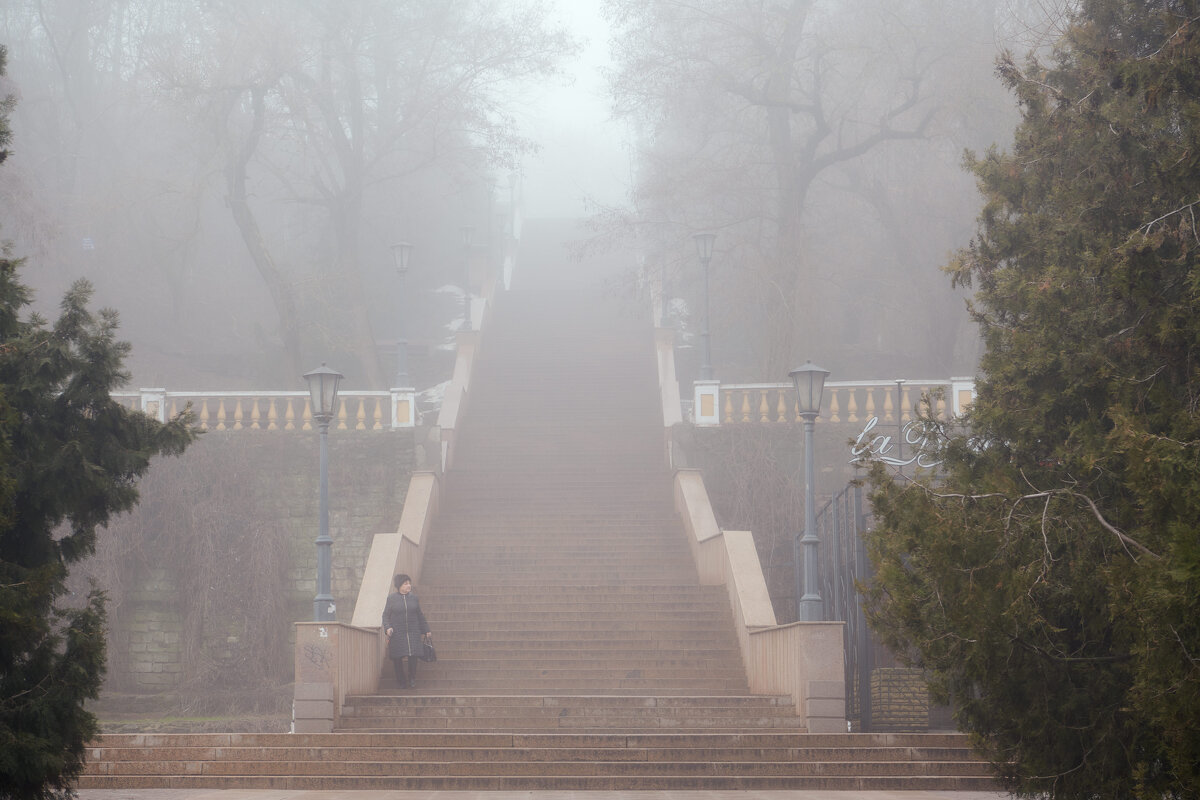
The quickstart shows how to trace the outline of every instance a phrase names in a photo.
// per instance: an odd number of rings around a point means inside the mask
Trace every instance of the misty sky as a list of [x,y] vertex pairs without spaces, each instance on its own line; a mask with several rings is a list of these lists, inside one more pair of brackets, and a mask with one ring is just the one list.
[[535,95],[533,104],[524,116],[527,134],[541,144],[541,152],[527,157],[523,169],[525,180],[525,213],[527,217],[580,217],[586,214],[584,198],[589,197],[606,206],[624,202],[629,182],[629,152],[626,147],[628,137],[623,126],[610,120],[607,88],[598,70],[610,63],[607,26],[601,15],[599,0],[552,0],[556,18],[566,24],[583,43],[583,49],[577,58],[565,66],[570,86],[548,86]]

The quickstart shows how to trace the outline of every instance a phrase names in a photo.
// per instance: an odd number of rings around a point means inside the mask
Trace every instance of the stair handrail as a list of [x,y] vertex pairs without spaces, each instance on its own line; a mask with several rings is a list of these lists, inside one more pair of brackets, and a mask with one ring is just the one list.
[[726,585],[750,692],[758,694],[783,694],[791,696],[796,715],[803,718],[809,733],[845,732],[844,622],[799,622],[783,625],[777,624],[752,535],[749,531],[726,531],[719,529],[700,470],[682,469],[675,471],[675,503],[684,525],[702,585]]
[[663,422],[666,429],[683,422],[681,398],[675,364],[674,345],[675,333],[673,329],[664,327],[656,327],[655,334],[657,356],[658,374]]

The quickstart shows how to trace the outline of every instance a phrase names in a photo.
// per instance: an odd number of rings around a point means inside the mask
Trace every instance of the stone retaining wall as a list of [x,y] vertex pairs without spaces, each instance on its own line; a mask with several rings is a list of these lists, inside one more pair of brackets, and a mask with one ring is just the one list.
[[[317,436],[292,432],[207,432],[180,457],[157,459],[140,485],[141,502],[134,511],[117,519],[100,535],[97,555],[71,578],[82,592],[89,576],[108,592],[110,613],[108,690],[153,694],[191,682],[253,683],[251,671],[279,672],[286,683],[293,622],[311,619],[316,580],[316,539],[319,521],[319,453]],[[342,622],[350,618],[373,534],[396,530],[411,472],[422,465],[424,448],[415,446],[431,434],[425,429],[378,432],[340,431],[329,436],[330,533],[333,539],[332,590]],[[279,640],[265,643],[263,630],[254,629],[262,616],[275,617],[268,631]],[[262,610],[236,607],[241,592]],[[253,592],[259,583],[270,592],[264,599]],[[198,578],[211,574],[214,580],[198,586]]]

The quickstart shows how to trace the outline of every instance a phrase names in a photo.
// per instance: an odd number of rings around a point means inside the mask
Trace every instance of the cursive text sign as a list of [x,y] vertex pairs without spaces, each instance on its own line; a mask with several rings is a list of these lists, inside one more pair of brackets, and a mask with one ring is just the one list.
[[940,464],[941,460],[935,460],[926,451],[929,444],[929,433],[925,424],[919,420],[911,420],[901,428],[900,433],[904,444],[911,446],[905,458],[891,454],[896,451],[897,444],[892,434],[881,434],[871,435],[878,424],[878,417],[874,416],[869,419],[851,447],[852,457],[849,462],[854,463],[873,458],[892,466],[901,467],[916,463],[920,468],[931,468]]

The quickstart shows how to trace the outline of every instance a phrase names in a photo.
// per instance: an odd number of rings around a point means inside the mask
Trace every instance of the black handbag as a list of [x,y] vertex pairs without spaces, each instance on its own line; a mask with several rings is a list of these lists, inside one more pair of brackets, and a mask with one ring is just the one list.
[[437,661],[436,651],[433,644],[428,641],[423,642],[422,651],[419,655],[419,660],[432,663]]

